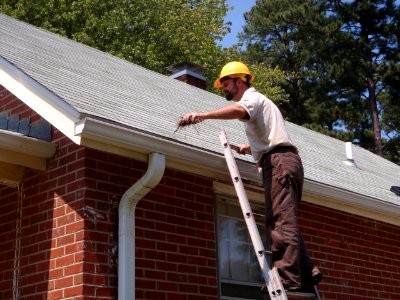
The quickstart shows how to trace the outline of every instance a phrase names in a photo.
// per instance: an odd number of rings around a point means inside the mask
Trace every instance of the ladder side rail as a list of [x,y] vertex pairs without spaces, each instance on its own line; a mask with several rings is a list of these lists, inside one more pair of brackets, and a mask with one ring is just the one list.
[[268,289],[271,299],[287,300],[287,298],[278,274],[276,269],[271,270],[266,258],[265,251],[252,211],[241,179],[235,159],[232,154],[231,149],[224,131],[220,132],[220,139],[221,143],[230,173],[239,201],[244,217],[256,254],[262,273],[264,279]]
[[[224,146],[224,153],[232,179],[239,201],[243,214],[246,224],[248,228],[251,239],[256,252],[256,255],[260,264],[263,274],[265,269],[270,269],[267,261],[263,259],[264,249],[260,235],[259,235],[257,226],[252,214],[251,208],[241,179],[239,174],[238,169],[233,156],[228,146]],[[268,277],[270,276],[266,273],[264,277]]]

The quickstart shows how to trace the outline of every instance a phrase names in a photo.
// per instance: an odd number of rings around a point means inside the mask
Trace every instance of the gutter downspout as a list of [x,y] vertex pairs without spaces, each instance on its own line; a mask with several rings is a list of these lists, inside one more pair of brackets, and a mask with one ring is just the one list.
[[165,154],[153,153],[149,155],[149,164],[146,173],[132,186],[125,192],[121,199],[119,206],[119,238],[118,247],[119,251],[118,260],[118,300],[135,300],[135,209],[138,202],[159,183],[163,175],[165,168]]

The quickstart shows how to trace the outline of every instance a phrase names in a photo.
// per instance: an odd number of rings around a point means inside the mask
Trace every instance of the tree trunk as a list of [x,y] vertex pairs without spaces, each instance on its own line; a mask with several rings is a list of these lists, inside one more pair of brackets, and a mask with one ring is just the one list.
[[367,81],[368,85],[368,90],[369,94],[368,98],[373,125],[373,130],[375,146],[375,154],[379,155],[379,156],[383,157],[383,152],[381,135],[381,131],[378,113],[376,97],[373,79],[368,77]]

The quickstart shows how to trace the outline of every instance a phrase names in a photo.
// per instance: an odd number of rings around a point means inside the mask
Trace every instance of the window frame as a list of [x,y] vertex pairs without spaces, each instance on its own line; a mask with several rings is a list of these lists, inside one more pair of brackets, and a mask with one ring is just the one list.
[[[221,267],[221,237],[220,227],[222,218],[230,218],[238,220],[243,224],[247,233],[247,239],[252,249],[249,251],[254,251],[254,248],[251,242],[245,220],[237,197],[232,195],[225,195],[217,194],[216,199],[216,207],[215,211],[216,217],[216,237],[217,253],[218,287],[218,298],[221,300],[260,300],[269,299],[268,296],[261,293],[260,288],[264,284],[261,271],[259,268],[259,274],[260,282],[242,281],[222,278]],[[266,235],[264,217],[263,219],[264,211],[264,204],[258,201],[252,201],[249,199],[252,211],[255,216],[255,220],[265,247]],[[249,291],[248,295],[235,296],[229,295],[223,295],[224,289],[229,288],[229,285],[239,289],[243,288]],[[240,212],[240,217],[235,214],[230,215],[229,213],[220,211],[221,204],[230,207],[238,208]],[[255,259],[257,266],[259,267],[255,252],[252,252],[247,262],[250,263],[250,259]],[[264,229],[261,233],[260,229]],[[258,200],[261,198],[257,197]]]

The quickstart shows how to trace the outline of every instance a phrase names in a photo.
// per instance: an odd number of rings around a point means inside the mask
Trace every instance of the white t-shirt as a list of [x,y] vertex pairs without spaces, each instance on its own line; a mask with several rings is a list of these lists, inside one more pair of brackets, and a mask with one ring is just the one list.
[[238,104],[242,106],[247,112],[250,118],[241,120],[244,122],[246,134],[250,144],[253,157],[258,164],[263,154],[271,150],[278,145],[285,146],[294,146],[289,137],[282,114],[276,105],[266,97],[251,87],[246,90]]

